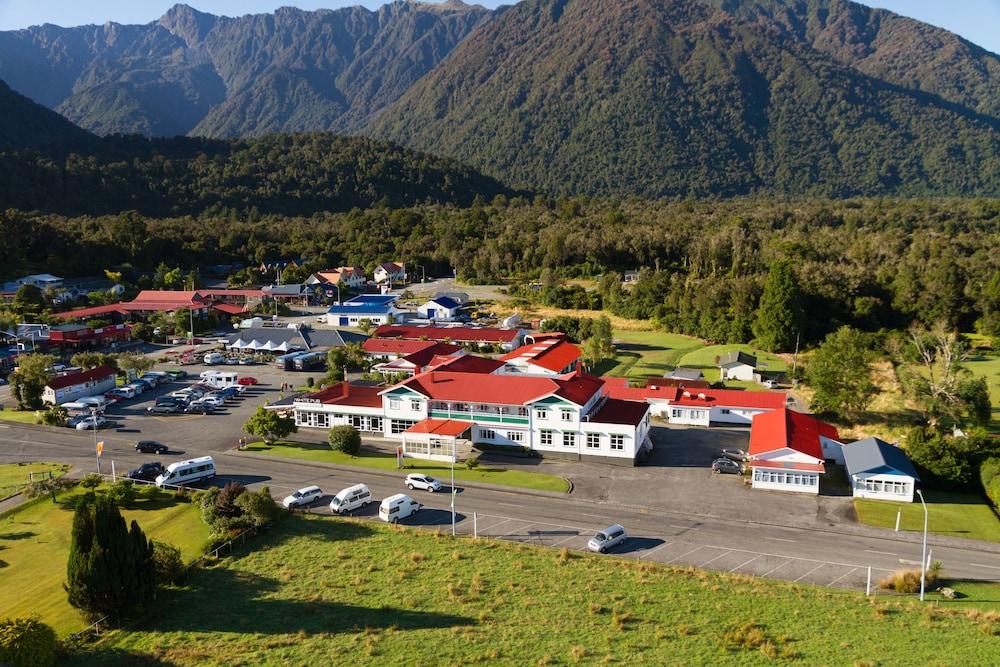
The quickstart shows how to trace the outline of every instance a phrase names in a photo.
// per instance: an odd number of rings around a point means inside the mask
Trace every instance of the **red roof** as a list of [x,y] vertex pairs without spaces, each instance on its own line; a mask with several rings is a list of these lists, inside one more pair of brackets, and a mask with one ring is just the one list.
[[52,316],[62,319],[82,319],[115,313],[126,314],[128,311],[124,304],[120,303],[92,307],[82,308],[54,314]]
[[501,357],[504,362],[520,362],[533,364],[554,372],[560,372],[579,359],[581,355],[580,348],[570,342],[556,338],[546,338],[533,344],[525,345]]
[[110,376],[113,377],[117,374],[114,369],[108,366],[101,366],[91,370],[68,374],[50,379],[46,386],[54,390],[77,385],[83,384],[87,382],[103,380]]
[[640,402],[615,399],[607,399],[595,414],[591,415],[590,421],[599,423],[622,424],[637,426],[641,423],[649,409],[649,404],[644,401]]
[[435,343],[430,346],[407,355],[401,359],[413,364],[416,368],[421,369],[429,364],[435,356],[445,356],[452,355],[463,350],[461,346],[444,343]]
[[753,417],[751,429],[749,452],[750,456],[757,456],[787,447],[820,460],[824,459],[820,436],[839,441],[839,435],[835,427],[819,420],[812,416],[783,408],[772,412],[758,414]]
[[443,341],[495,343],[505,343],[513,341],[518,335],[519,329],[508,329],[469,327],[462,326],[454,327],[421,326],[416,325],[379,325],[373,336],[380,338],[425,339]]
[[587,376],[566,376],[558,378],[497,375],[440,371],[435,370],[417,375],[397,385],[407,387],[435,400],[499,403],[509,405],[524,405],[553,394],[558,395],[580,405],[586,403],[601,387],[600,380]]
[[428,366],[433,369],[441,371],[468,373],[490,374],[505,365],[503,361],[489,358],[466,354],[461,356],[437,356],[429,362]]
[[786,395],[782,392],[766,392],[731,390],[700,389],[676,387],[676,397],[670,405],[742,408],[777,410],[784,408],[786,404]]
[[232,304],[218,303],[212,305],[212,308],[221,312],[231,315],[237,315],[245,312],[245,307]]
[[373,354],[394,354],[403,356],[414,353],[427,348],[433,347],[438,344],[436,341],[428,340],[413,340],[393,338],[370,338],[365,340],[362,346],[365,352]]
[[688,389],[698,389],[701,390],[711,388],[711,383],[703,380],[691,380],[671,378],[648,378],[646,384],[647,387],[666,387],[670,388],[679,387],[684,387]]
[[375,387],[351,385],[347,382],[343,381],[316,393],[310,394],[305,398],[318,400],[321,404],[362,407],[382,408],[383,402],[380,393],[384,387]]
[[234,296],[247,298],[256,297],[264,297],[264,292],[260,289],[227,289],[222,288],[218,289],[201,289],[197,291],[200,296],[211,298],[224,298],[228,296]]
[[604,392],[611,398],[634,401],[645,401],[652,399],[671,400],[675,398],[677,393],[675,387],[666,387],[662,388],[652,387],[631,387],[627,378],[621,377],[602,376],[601,379],[604,383]]
[[472,425],[468,422],[448,419],[438,419],[428,418],[419,422],[405,430],[404,433],[413,434],[429,434],[447,437],[458,437],[470,429]]

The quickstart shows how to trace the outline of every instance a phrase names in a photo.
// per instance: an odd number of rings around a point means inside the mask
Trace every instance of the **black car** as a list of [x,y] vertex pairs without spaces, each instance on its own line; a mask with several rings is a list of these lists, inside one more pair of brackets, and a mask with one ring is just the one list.
[[185,408],[185,412],[189,414],[211,414],[216,412],[216,407],[210,403],[198,402],[193,402]]
[[135,450],[142,453],[165,454],[169,452],[168,447],[156,441],[148,440],[144,440],[138,442],[135,446]]
[[719,474],[734,474],[741,475],[744,471],[744,465],[729,458],[719,458],[712,462],[711,468],[714,473]]
[[162,474],[165,469],[160,462],[149,462],[141,465],[127,474],[129,479],[148,481],[154,481],[158,475]]

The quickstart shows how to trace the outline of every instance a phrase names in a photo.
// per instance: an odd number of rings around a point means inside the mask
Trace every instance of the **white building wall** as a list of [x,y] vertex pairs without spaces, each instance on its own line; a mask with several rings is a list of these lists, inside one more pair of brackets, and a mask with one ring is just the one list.
[[710,426],[710,416],[711,410],[707,407],[694,407],[670,405],[665,411],[669,423],[674,424],[687,425],[706,426]]
[[789,470],[776,470],[753,468],[752,477],[752,488],[759,489],[803,493],[817,495],[819,490],[819,473],[813,472]]
[[753,416],[765,412],[770,412],[770,410],[764,409],[743,408],[726,406],[713,406],[710,410],[710,416],[709,418],[712,423],[722,423],[744,425],[750,425],[752,421]]
[[722,367],[720,375],[722,380],[729,379],[747,381],[754,381],[754,368],[745,364],[740,364],[727,367]]
[[915,489],[915,479],[906,475],[896,474],[880,474],[878,475],[854,475],[851,480],[854,497],[912,503]]
[[73,385],[55,390],[47,387],[43,390],[42,399],[44,403],[56,405],[74,401],[80,398],[102,395],[107,392],[115,388],[115,381],[113,375],[106,380]]
[[843,443],[821,436],[819,438],[823,451],[824,459],[832,460],[841,465],[845,465],[845,460],[843,452]]

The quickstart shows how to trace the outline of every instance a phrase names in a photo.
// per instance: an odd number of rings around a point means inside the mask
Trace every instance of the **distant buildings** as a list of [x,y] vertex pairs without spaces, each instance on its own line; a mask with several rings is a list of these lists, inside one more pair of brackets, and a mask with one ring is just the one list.
[[525,331],[521,329],[502,329],[486,327],[387,324],[379,327],[373,334],[378,338],[396,338],[418,340],[431,340],[439,342],[451,342],[459,344],[473,344],[482,346],[495,345],[506,351],[512,350],[519,346],[524,339]]
[[383,284],[383,283],[390,284],[396,282],[406,282],[406,276],[405,263],[399,262],[386,262],[378,266],[374,271],[373,276],[376,283]]
[[367,320],[374,325],[388,324],[403,313],[395,305],[398,295],[361,295],[330,307],[325,317],[326,323],[332,326],[344,326],[357,327],[362,320]]

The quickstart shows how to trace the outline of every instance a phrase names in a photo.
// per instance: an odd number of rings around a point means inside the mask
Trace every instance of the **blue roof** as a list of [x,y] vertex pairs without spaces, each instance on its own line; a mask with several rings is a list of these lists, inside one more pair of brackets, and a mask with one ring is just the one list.
[[447,309],[457,309],[461,306],[458,302],[446,296],[442,296],[433,299],[430,301]]
[[393,303],[398,299],[398,295],[363,294],[352,298],[344,302],[344,304],[389,304]]
[[390,313],[394,307],[394,303],[383,303],[355,302],[349,301],[339,305],[332,305],[327,312],[331,314],[358,315],[384,315]]
[[891,444],[873,437],[843,445],[843,451],[848,474],[852,476],[865,473],[894,474],[907,475],[919,481],[918,474],[903,450]]

